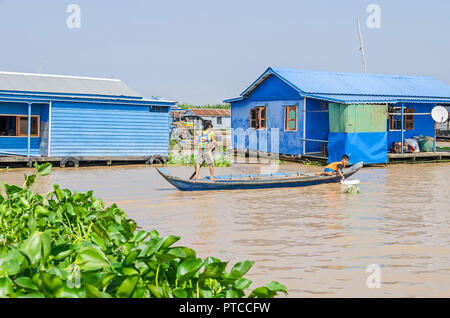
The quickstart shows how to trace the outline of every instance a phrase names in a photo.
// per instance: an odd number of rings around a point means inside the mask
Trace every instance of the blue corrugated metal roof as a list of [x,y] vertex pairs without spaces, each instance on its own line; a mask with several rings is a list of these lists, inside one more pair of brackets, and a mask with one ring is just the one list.
[[397,103],[418,103],[445,104],[450,103],[450,98],[441,98],[419,97],[383,96],[354,95],[325,94],[312,94],[304,96],[311,98],[328,101],[340,103],[345,104],[374,104]]
[[[450,86],[447,85],[431,77],[409,76],[375,74],[347,73],[315,71],[269,67],[264,73],[241,94],[241,98],[244,98],[269,76],[274,75],[299,92],[302,97],[308,97],[333,101],[344,103],[369,103],[374,102],[381,103],[400,102],[404,101],[435,103],[433,102],[450,103]],[[224,102],[232,102],[240,99],[229,99]]]

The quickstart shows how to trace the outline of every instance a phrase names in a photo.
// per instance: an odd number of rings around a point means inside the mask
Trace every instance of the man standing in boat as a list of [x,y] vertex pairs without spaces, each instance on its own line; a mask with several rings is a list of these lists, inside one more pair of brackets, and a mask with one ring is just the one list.
[[215,182],[214,175],[214,163],[213,156],[212,152],[215,147],[215,132],[212,130],[213,126],[209,121],[205,126],[199,139],[198,148],[198,153],[197,157],[196,166],[195,179],[198,180],[199,178],[199,170],[205,161],[209,167],[210,173],[210,179]]
[[325,167],[324,172],[315,173],[317,174],[315,175],[330,176],[335,175],[340,176],[342,181],[345,181],[345,178],[343,174],[343,170],[348,164],[349,160],[349,156],[347,155],[342,155],[342,160],[338,162],[334,162],[329,164]]

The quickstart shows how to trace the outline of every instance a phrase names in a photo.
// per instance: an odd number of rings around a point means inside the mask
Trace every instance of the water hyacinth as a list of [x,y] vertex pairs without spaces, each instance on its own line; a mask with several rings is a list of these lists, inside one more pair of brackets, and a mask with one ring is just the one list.
[[[183,154],[180,152],[170,152],[168,159],[167,164],[180,165],[195,166],[197,162],[197,156],[194,154]],[[215,167],[227,167],[231,166],[231,155],[223,152],[218,155],[213,157]],[[205,162],[202,166],[207,166]]]
[[250,261],[238,262],[227,271],[228,263],[213,257],[199,258],[194,250],[187,247],[174,245],[181,237],[172,235],[162,238],[157,231],[138,230],[136,223],[114,204],[106,208],[101,200],[95,198],[92,191],[78,192],[60,188],[56,183],[49,193],[42,195],[35,192],[40,177],[51,173],[51,164],[35,165],[37,174],[26,176],[22,187],[2,183],[2,193],[0,197],[0,297],[24,297],[97,298],[126,297],[144,298],[179,297],[183,298],[240,297],[273,297],[281,293],[286,293],[286,287],[274,281],[248,292],[252,282],[244,277],[254,263]]

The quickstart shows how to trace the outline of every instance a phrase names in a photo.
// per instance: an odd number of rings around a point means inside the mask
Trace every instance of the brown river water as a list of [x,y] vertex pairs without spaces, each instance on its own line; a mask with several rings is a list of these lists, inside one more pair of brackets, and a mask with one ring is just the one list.
[[[290,297],[450,297],[450,164],[438,164],[392,165],[385,167],[364,168],[351,178],[361,180],[360,193],[344,193],[339,183],[300,188],[195,192],[180,192],[162,179],[151,166],[127,166],[54,169],[50,176],[42,178],[39,191],[48,191],[53,183],[79,191],[94,190],[94,195],[110,204],[115,202],[145,230],[157,229],[162,235],[174,234],[183,237],[177,244],[195,248],[199,257],[214,256],[232,263],[246,259],[257,262],[247,276],[254,282],[251,287],[256,287],[274,279],[287,286]],[[260,164],[236,164],[231,168],[216,168],[216,174],[260,172]],[[0,173],[0,179],[8,183],[23,184],[23,174],[32,172],[27,169],[16,169],[7,171],[3,169]],[[369,264],[377,264],[380,268],[381,288],[368,288],[366,281],[370,274],[366,270]],[[280,171],[321,171],[321,167],[307,166],[294,163],[286,163],[280,166]],[[166,167],[173,174],[186,177],[193,173],[190,167]],[[202,168],[202,174],[206,174],[208,169]]]

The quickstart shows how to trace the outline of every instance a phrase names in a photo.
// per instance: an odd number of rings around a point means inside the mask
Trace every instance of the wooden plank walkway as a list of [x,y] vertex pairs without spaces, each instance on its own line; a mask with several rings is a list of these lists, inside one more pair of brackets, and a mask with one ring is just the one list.
[[406,153],[403,154],[399,153],[388,153],[388,163],[397,162],[421,162],[430,161],[435,162],[446,161],[450,161],[450,152],[442,152],[438,151],[436,152],[428,152]]
[[43,163],[49,162],[54,165],[63,166],[64,159],[68,159],[68,164],[75,163],[82,164],[107,165],[111,165],[115,163],[128,163],[133,164],[142,163],[146,163],[150,160],[151,156],[106,156],[102,157],[96,156],[65,157],[32,157],[28,158],[25,156],[0,156],[0,166],[17,165],[25,165],[30,167],[34,162]]

